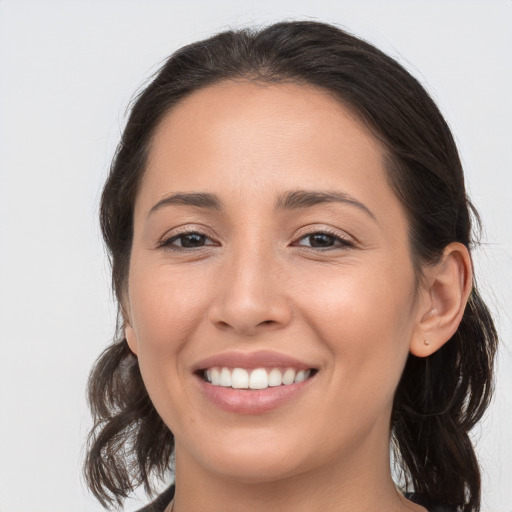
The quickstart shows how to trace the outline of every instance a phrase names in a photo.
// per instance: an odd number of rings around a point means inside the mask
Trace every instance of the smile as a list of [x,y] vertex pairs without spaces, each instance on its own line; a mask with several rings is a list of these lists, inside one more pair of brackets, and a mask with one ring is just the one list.
[[287,354],[269,350],[259,350],[254,352],[231,351],[219,353],[198,361],[192,367],[192,373],[196,376],[195,383],[200,394],[211,404],[230,413],[249,415],[263,414],[277,409],[298,399],[314,386],[321,369],[321,362],[303,361]]
[[237,389],[258,390],[266,389],[270,387],[289,386],[293,384],[302,382],[309,378],[315,370],[309,369],[279,368],[256,368],[252,369],[220,367],[214,367],[203,370],[203,377],[205,381],[215,386]]

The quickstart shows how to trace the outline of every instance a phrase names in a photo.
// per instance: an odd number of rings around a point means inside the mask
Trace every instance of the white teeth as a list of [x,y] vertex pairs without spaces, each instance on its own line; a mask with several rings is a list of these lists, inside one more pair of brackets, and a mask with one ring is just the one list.
[[227,368],[222,368],[220,375],[220,380],[219,385],[225,387],[231,387],[232,385],[231,371]]
[[274,368],[269,372],[268,377],[268,386],[270,387],[274,387],[282,385],[282,377],[281,372],[278,368]]
[[212,368],[211,371],[211,379],[209,379],[212,384],[217,386],[220,385],[220,372],[218,368]]
[[249,389],[266,389],[268,386],[268,375],[265,369],[256,369],[251,372],[249,383]]
[[258,368],[251,371],[243,368],[236,368],[232,369],[225,367],[213,367],[204,371],[204,378],[214,386],[231,387],[235,389],[249,389],[258,390],[285,385],[289,385],[302,382],[310,377],[311,370],[296,370],[292,368],[274,368],[269,371],[263,368]]
[[245,388],[249,388],[249,375],[246,369],[239,368],[235,368],[232,372],[231,377],[232,383],[232,387],[236,389]]
[[289,385],[295,382],[296,371],[290,368],[285,371],[285,372],[282,377],[282,383],[285,385]]
[[309,370],[301,370],[296,373],[295,381],[296,383],[301,382],[307,379],[308,378],[310,373]]

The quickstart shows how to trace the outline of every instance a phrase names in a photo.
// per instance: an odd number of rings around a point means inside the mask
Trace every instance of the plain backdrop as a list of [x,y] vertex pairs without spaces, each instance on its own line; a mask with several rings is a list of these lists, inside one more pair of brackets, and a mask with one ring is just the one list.
[[[508,0],[418,1],[281,0],[165,1],[88,1],[0,0],[0,512],[92,512],[102,510],[81,483],[80,470],[90,419],[85,400],[86,377],[93,362],[113,336],[115,308],[109,288],[110,278],[97,223],[99,196],[131,97],[172,50],[226,28],[267,23],[283,19],[317,19],[342,25],[397,58],[425,85],[442,109],[457,139],[467,175],[468,190],[481,213],[485,229],[482,246],[475,253],[476,272],[484,294],[496,316],[501,339],[496,395],[492,407],[473,435],[483,469],[484,500],[483,511],[512,512],[512,241],[512,2]],[[126,510],[135,510],[141,502],[131,501]]]

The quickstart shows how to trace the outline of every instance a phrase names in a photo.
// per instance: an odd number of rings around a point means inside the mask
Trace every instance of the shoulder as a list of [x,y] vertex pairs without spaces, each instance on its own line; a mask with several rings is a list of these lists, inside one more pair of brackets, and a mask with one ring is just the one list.
[[157,497],[156,499],[146,506],[136,512],[164,512],[165,508],[167,507],[174,496],[174,485],[170,487]]

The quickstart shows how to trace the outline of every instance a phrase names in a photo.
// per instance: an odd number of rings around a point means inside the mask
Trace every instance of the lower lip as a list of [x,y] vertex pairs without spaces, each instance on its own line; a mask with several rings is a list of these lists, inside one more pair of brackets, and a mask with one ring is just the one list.
[[284,385],[258,390],[233,389],[233,388],[212,385],[198,376],[198,380],[202,393],[214,404],[218,407],[226,411],[241,414],[259,414],[271,411],[299,397],[302,393],[309,385],[315,376],[310,377],[304,381],[288,385]]

